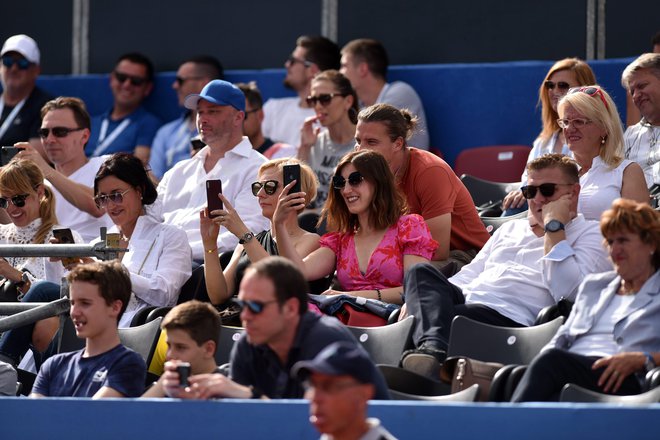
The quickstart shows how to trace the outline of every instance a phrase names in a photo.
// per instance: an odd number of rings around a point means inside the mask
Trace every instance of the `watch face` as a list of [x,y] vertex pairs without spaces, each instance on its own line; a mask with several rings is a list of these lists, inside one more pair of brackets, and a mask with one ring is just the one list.
[[564,225],[560,222],[557,220],[550,220],[545,226],[545,231],[552,232],[556,232],[564,229]]

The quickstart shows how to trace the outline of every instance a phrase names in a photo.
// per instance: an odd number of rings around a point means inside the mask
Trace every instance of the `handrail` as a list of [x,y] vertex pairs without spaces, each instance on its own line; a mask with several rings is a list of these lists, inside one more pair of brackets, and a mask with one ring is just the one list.
[[35,307],[0,319],[0,333],[15,328],[29,324],[48,318],[69,312],[70,306],[69,298],[65,297],[48,303],[31,303],[34,304],[39,304]]

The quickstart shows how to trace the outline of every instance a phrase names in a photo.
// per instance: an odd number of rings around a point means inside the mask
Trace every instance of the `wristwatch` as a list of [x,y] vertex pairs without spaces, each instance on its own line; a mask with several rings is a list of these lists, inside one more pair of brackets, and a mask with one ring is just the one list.
[[250,242],[254,237],[254,235],[253,233],[248,231],[243,236],[239,238],[239,244],[246,244]]
[[649,352],[645,352],[642,354],[644,354],[646,358],[644,366],[646,372],[650,371],[656,367],[657,366],[653,357]]
[[550,220],[549,222],[545,224],[544,228],[545,232],[557,232],[561,230],[565,230],[565,225],[559,221],[557,220]]

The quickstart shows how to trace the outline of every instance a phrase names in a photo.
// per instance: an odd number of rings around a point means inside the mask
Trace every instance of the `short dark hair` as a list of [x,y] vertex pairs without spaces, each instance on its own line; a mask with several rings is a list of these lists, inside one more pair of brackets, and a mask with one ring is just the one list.
[[150,178],[141,160],[131,154],[125,153],[116,153],[105,161],[101,166],[96,175],[94,181],[94,194],[98,196],[98,182],[102,179],[108,176],[113,176],[127,183],[133,187],[141,191],[143,205],[149,205],[155,202],[158,195],[154,183]]
[[245,96],[247,101],[254,110],[263,108],[263,98],[261,93],[255,81],[252,81],[248,83],[236,83],[235,85],[243,92]]
[[253,271],[260,276],[267,278],[273,283],[275,290],[275,298],[281,306],[290,298],[297,298],[299,302],[299,314],[302,315],[308,310],[308,298],[309,286],[303,274],[291,261],[286,258],[278,256],[271,256],[258,261],[247,268]]
[[355,63],[365,62],[373,75],[381,78],[385,80],[389,63],[388,55],[382,43],[374,39],[361,38],[351,41],[344,46],[342,50],[342,54],[351,54]]
[[144,66],[146,71],[148,81],[153,83],[155,72],[154,66],[152,62],[146,55],[136,52],[132,52],[121,55],[116,61],[115,66],[119,64],[120,62],[125,60],[130,62]]
[[43,120],[47,113],[54,110],[63,109],[70,109],[72,112],[75,120],[79,127],[90,129],[91,127],[91,119],[84,102],[80,99],[75,97],[59,97],[49,101],[41,108],[41,119]]
[[83,264],[78,265],[70,271],[66,278],[70,285],[75,282],[85,282],[96,285],[99,289],[99,292],[109,307],[116,300],[122,301],[122,307],[117,319],[119,320],[127,308],[130,299],[132,287],[129,272],[121,263],[115,260],[109,261],[102,261]]
[[181,330],[186,332],[196,343],[199,346],[210,340],[214,342],[217,350],[221,328],[221,320],[218,313],[211,304],[195,300],[191,300],[178,305],[171,309],[164,318],[162,323],[161,328],[167,331],[172,330]]
[[534,160],[527,165],[527,170],[530,171],[541,170],[549,168],[559,168],[571,183],[579,183],[578,165],[574,160],[567,156],[556,153],[547,154]]
[[306,49],[305,59],[317,65],[321,71],[332,69],[338,70],[340,67],[340,59],[341,57],[338,45],[332,41],[322,36],[314,36],[302,35],[297,40],[296,45]]
[[195,64],[199,75],[202,75],[212,80],[215,79],[224,79],[224,69],[222,63],[215,57],[208,55],[196,55],[185,60],[184,63],[191,63]]

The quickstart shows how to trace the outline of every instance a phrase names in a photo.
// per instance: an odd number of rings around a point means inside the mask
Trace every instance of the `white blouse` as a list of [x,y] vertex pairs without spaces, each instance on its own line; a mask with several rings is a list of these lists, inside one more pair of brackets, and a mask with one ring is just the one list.
[[578,206],[578,212],[582,213],[588,220],[600,220],[601,215],[605,210],[610,209],[612,202],[616,199],[621,197],[624,169],[633,162],[625,159],[616,167],[612,169],[598,156],[593,159],[591,168],[583,175],[579,178],[581,187]]

